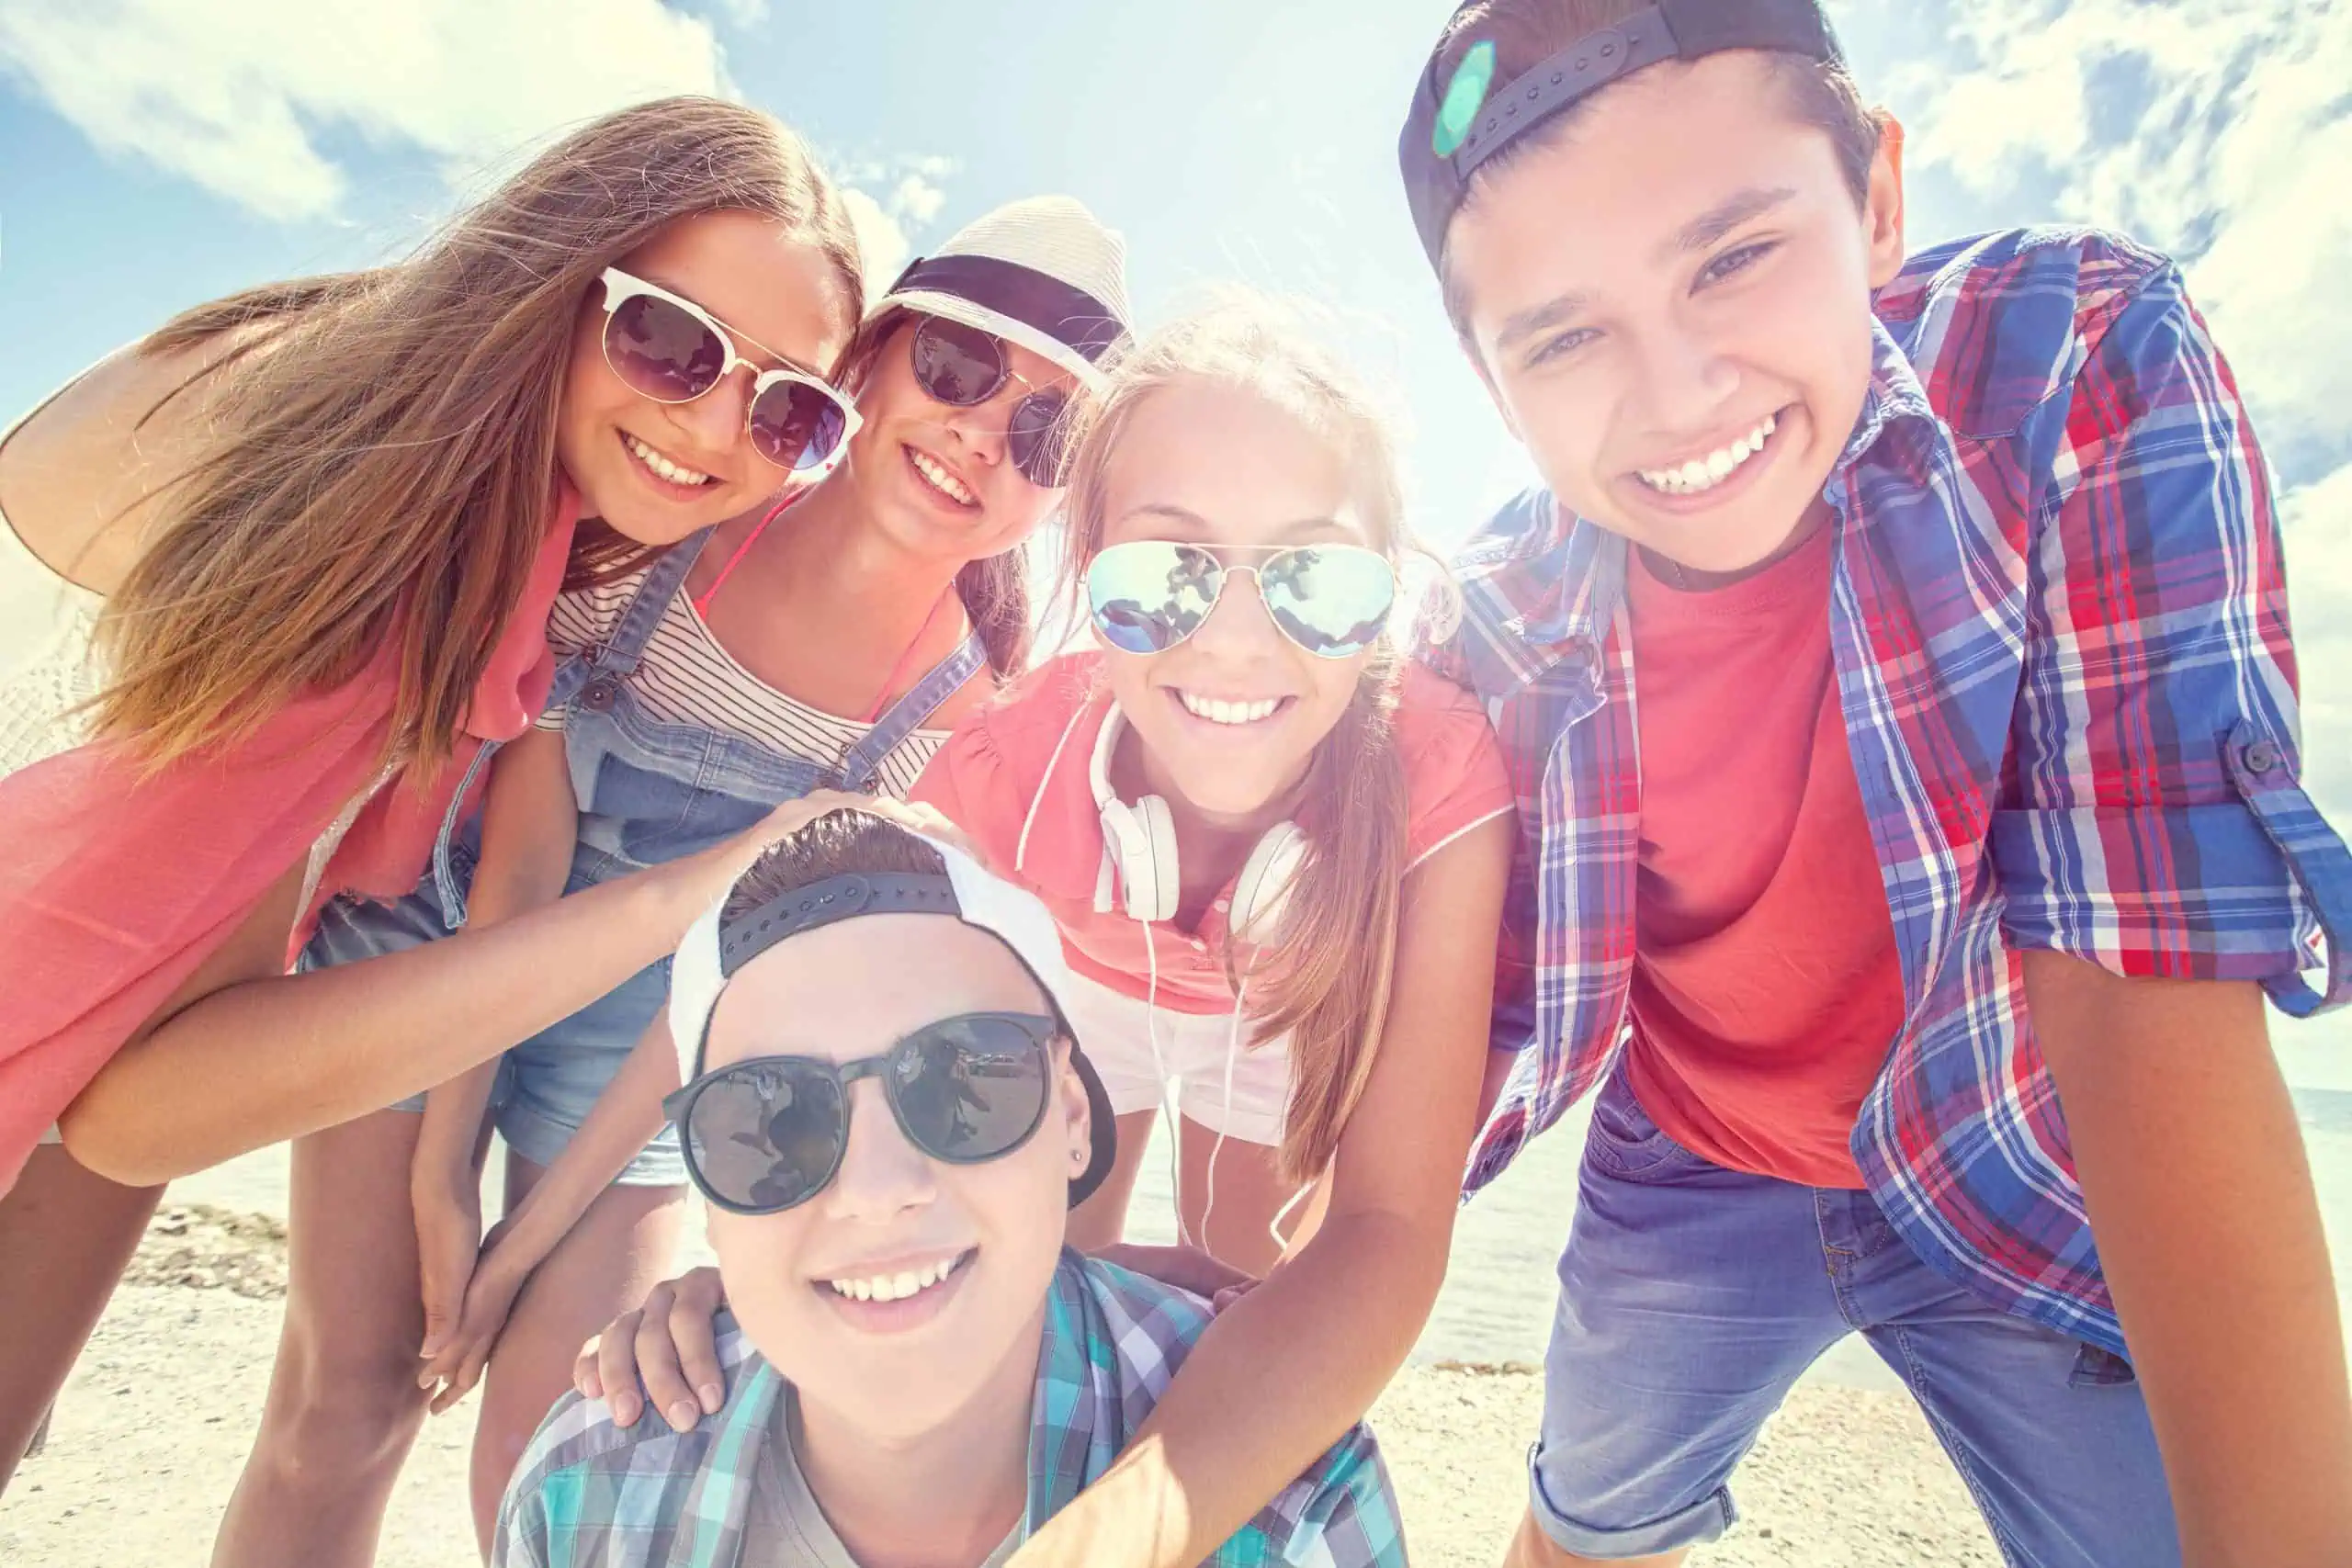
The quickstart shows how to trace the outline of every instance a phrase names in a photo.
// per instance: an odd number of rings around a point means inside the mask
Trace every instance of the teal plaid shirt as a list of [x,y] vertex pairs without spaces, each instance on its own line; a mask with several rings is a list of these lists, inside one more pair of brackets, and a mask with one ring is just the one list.
[[[605,1404],[568,1393],[553,1409],[525,1454],[501,1509],[493,1568],[735,1568],[743,1561],[747,1509],[763,1446],[773,1439],[785,1382],[731,1324],[722,1321],[718,1347],[732,1393],[724,1408],[681,1435],[649,1415],[630,1429],[614,1426]],[[1153,1408],[1211,1315],[1195,1297],[1109,1264],[1065,1250],[1052,1281],[1033,1408],[1024,1538],[1104,1472]],[[1308,1568],[1399,1568],[1407,1560],[1395,1498],[1370,1431],[1358,1425],[1205,1561],[1211,1568],[1250,1568],[1279,1563]]]

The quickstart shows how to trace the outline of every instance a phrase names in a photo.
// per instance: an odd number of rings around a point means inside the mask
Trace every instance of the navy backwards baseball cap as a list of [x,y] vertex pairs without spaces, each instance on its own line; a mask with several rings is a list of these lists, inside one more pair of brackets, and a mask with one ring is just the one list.
[[1432,267],[1441,261],[1447,230],[1480,165],[1542,123],[1609,83],[1662,60],[1692,60],[1730,49],[1781,51],[1829,63],[1841,63],[1842,55],[1818,0],[1656,0],[1654,6],[1577,39],[1504,85],[1496,85],[1496,47],[1491,39],[1472,43],[1444,83],[1437,79],[1440,48],[1422,71],[1398,147],[1400,169],[1415,225]]

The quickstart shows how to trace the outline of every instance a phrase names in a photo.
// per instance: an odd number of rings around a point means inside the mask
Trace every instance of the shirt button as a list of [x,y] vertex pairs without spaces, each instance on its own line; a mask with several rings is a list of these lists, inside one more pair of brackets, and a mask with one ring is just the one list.
[[1189,945],[1196,953],[1205,953],[1207,948],[1205,941],[1197,937],[1190,940]]
[[2244,756],[2245,764],[2248,772],[2256,775],[2266,774],[2278,766],[2281,760],[2278,748],[2269,739],[2256,740],[2246,748]]
[[1212,906],[1213,909],[1219,913],[1224,913],[1229,910],[1231,903],[1229,898],[1221,897],[1214,901]]

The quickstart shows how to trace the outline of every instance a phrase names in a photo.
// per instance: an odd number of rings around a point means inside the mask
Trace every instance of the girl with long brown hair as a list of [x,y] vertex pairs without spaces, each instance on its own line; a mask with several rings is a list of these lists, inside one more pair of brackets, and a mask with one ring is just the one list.
[[[497,753],[479,828],[447,822],[434,874],[405,899],[329,905],[302,962],[325,968],[435,942],[456,925],[503,924],[560,897],[705,848],[812,790],[905,792],[948,734],[1021,665],[1028,631],[1020,549],[1060,499],[1059,428],[1126,329],[1122,243],[1073,200],[1041,197],[988,213],[912,267],[871,311],[842,379],[857,397],[838,464],[821,482],[681,541],[664,558],[561,595],[548,638],[566,656],[538,726]],[[471,1472],[475,1521],[486,1552],[513,1465],[567,1380],[578,1343],[668,1266],[686,1197],[684,1167],[659,1105],[675,1081],[675,1055],[653,1024],[668,988],[667,966],[654,964],[429,1095],[306,1139],[296,1168],[295,1273],[269,1408],[215,1552],[220,1564],[357,1560],[426,1407],[444,1411],[482,1382]],[[662,486],[687,492],[719,467],[731,428],[650,411],[628,428]],[[701,299],[724,331],[752,307],[648,251],[638,257],[675,293],[647,306],[632,276],[622,309],[667,321],[660,341],[696,337]],[[486,1118],[506,1145],[506,1214],[485,1240],[479,1193]],[[311,1247],[308,1238],[378,1235],[400,1245]]]
[[[609,116],[570,135],[407,259],[369,272],[272,286],[196,309],[78,379],[0,437],[0,588],[14,614],[0,629],[0,940],[13,964],[0,1032],[0,1474],[12,1465],[101,1307],[165,1180],[248,1149],[334,1125],[458,1073],[576,1010],[659,956],[766,829],[467,939],[337,971],[286,976],[288,953],[334,895],[396,896],[414,886],[441,819],[482,747],[526,729],[555,673],[543,626],[554,593],[737,513],[834,457],[851,416],[825,378],[853,341],[861,282],[847,209],[791,133],[767,116],[710,99],[668,99]],[[651,288],[693,294],[737,330],[733,353],[714,367],[632,316],[609,268]],[[684,423],[712,432],[698,482],[686,486],[648,458]],[[331,1236],[327,1247],[413,1246],[403,1235]]]

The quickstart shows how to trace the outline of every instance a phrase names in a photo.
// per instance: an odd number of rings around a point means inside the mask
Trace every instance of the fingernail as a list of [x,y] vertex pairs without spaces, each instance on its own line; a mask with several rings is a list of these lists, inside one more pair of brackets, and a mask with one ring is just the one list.
[[640,1413],[639,1400],[632,1394],[616,1394],[608,1402],[616,1425],[625,1427],[631,1426],[637,1421]]
[[718,1414],[723,1404],[723,1391],[718,1384],[703,1384],[697,1391],[705,1414]]
[[673,1404],[668,1409],[667,1418],[675,1430],[683,1432],[692,1429],[699,1421],[701,1413],[692,1402],[681,1400]]

